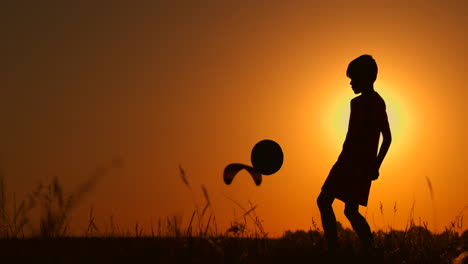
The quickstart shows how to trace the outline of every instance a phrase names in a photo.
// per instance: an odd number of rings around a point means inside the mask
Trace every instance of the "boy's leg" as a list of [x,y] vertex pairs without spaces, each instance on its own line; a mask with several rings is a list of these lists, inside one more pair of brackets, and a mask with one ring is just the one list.
[[317,199],[317,204],[319,208],[321,216],[322,224],[324,231],[325,237],[327,241],[329,251],[330,250],[335,250],[337,246],[337,225],[335,216],[333,211],[332,204],[334,200],[333,196],[328,194],[322,190],[320,194]]
[[350,221],[353,228],[362,242],[364,249],[371,249],[374,247],[372,235],[370,228],[365,218],[360,214],[358,210],[359,206],[357,203],[346,203],[344,212],[349,221]]

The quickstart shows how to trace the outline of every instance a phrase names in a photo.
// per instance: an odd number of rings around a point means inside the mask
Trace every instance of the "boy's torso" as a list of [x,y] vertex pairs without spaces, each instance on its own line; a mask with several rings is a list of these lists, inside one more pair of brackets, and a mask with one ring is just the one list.
[[342,152],[340,155],[339,161],[344,162],[352,166],[362,167],[362,166],[366,167],[374,163],[377,153],[380,134],[382,123],[386,121],[385,102],[376,91],[372,93],[358,96],[351,101],[351,113],[347,135],[344,143]]

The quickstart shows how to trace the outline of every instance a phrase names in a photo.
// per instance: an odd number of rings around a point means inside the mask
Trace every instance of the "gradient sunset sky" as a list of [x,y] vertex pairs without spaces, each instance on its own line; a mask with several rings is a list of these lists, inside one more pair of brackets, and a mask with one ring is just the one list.
[[[186,226],[194,209],[194,199],[203,206],[202,184],[208,191],[219,228],[224,231],[242,212],[227,196],[248,207],[248,200],[257,205],[256,212],[269,234],[280,235],[286,230],[309,229],[313,221],[321,225],[316,200],[327,174],[339,155],[346,133],[350,101],[354,96],[345,73],[348,62],[363,54],[372,54],[380,68],[374,89],[386,100],[393,141],[380,172],[380,178],[372,184],[368,208],[361,207],[372,229],[405,228],[413,203],[415,221],[426,221],[432,231],[443,231],[467,205],[468,131],[468,6],[467,1],[344,1],[195,1],[130,1],[86,4],[79,1],[65,1],[51,5],[38,0],[25,4],[17,0],[2,7],[2,59],[0,119],[0,167],[4,173],[9,197],[24,198],[41,182],[46,184],[56,175],[68,194],[87,180],[96,166],[108,164],[115,156],[124,160],[124,168],[113,170],[100,179],[71,215],[70,226],[79,234],[86,229],[89,209],[93,206],[98,226],[108,226],[111,215],[122,226],[132,226],[137,222],[146,229],[160,218],[178,216]],[[251,150],[255,143],[266,138],[274,140],[282,146],[285,158],[282,169],[276,174],[264,177],[262,185],[258,188],[246,172],[241,172],[230,186],[223,185],[222,174],[225,165],[235,162],[249,164]],[[334,205],[337,220],[350,227],[343,213],[344,204],[337,200]],[[193,190],[194,198],[179,176],[179,165],[184,168]],[[433,200],[427,183],[432,183]]]

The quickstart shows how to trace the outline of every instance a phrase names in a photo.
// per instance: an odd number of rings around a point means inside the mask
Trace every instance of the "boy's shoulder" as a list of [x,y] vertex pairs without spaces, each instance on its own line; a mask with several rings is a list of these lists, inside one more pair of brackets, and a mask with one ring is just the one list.
[[370,105],[368,104],[373,105],[380,108],[386,108],[386,105],[384,100],[377,92],[373,92],[373,93],[366,95],[362,95],[362,94],[356,97],[351,100],[351,105],[359,105],[363,104]]
[[384,99],[376,92],[374,92],[374,100],[378,105],[383,106],[384,109],[386,106]]

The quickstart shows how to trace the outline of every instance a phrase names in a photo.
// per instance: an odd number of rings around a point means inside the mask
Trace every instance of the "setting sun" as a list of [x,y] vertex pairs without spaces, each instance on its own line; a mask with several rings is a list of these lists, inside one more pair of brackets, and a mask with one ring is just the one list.
[[[411,107],[399,96],[392,90],[392,85],[378,81],[377,80],[375,87],[376,92],[380,94],[385,101],[387,114],[392,134],[393,144],[392,150],[397,149],[401,150],[412,143],[407,141],[412,137],[412,128],[410,125],[414,126],[416,118],[413,116],[417,113],[411,113]],[[350,102],[353,97],[359,96],[352,93],[350,86],[346,87],[340,87],[344,91],[330,98],[330,101],[327,105],[328,109],[324,109],[323,113],[329,113],[324,120],[325,133],[324,137],[328,138],[332,144],[342,144],[346,135],[348,127],[350,111]]]

